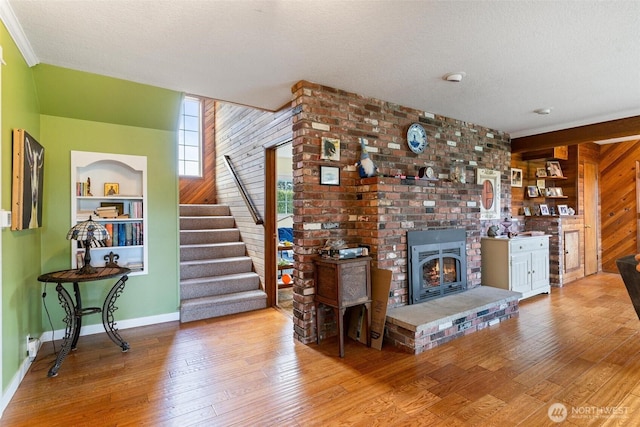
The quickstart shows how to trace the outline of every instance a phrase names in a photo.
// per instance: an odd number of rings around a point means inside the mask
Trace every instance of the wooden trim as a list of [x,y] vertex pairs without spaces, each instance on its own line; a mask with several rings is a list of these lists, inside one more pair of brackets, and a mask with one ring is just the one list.
[[631,117],[604,122],[534,135],[512,139],[511,144],[512,153],[520,153],[530,151],[532,148],[537,150],[564,145],[573,145],[582,143],[608,139],[626,137],[640,134],[640,115]]
[[277,146],[273,146],[265,149],[265,213],[264,230],[265,236],[264,240],[265,276],[265,290],[267,294],[267,301],[269,306],[276,306],[277,284],[276,276],[277,274],[276,259],[277,243],[276,245],[277,236],[276,232],[277,212],[276,206],[277,202],[276,181],[276,154]]

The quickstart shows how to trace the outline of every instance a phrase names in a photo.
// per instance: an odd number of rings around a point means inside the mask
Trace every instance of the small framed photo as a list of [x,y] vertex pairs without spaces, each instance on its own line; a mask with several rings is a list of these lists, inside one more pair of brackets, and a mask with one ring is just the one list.
[[540,214],[543,216],[549,216],[550,214],[549,208],[547,204],[540,204]]
[[523,214],[528,217],[532,215],[530,207],[526,206],[525,206],[521,209],[523,209]]
[[559,216],[560,215],[569,215],[568,206],[569,205],[558,205]]
[[547,177],[547,173],[545,168],[537,168],[536,171],[536,177],[540,177],[539,178],[543,177]]
[[536,181],[536,185],[540,190],[541,194],[543,189],[546,187],[546,183],[545,179],[539,179],[537,180]]
[[530,186],[527,186],[527,191],[528,197],[533,198],[538,197],[539,195],[538,187],[532,185],[528,185]]
[[340,141],[339,139],[323,137],[322,139],[321,158],[322,160],[326,160],[339,161],[340,159]]
[[514,187],[522,187],[523,179],[523,173],[522,169],[516,168],[511,168],[511,186]]
[[340,186],[340,168],[331,166],[320,166],[320,184],[323,185]]
[[117,183],[105,183],[104,186],[104,195],[107,196],[111,196],[118,195],[119,193],[119,184]]
[[547,164],[547,168],[549,172],[549,176],[554,177],[563,177],[563,175],[562,170],[558,161],[548,161]]
[[561,187],[550,187],[546,189],[546,196],[549,197],[559,197],[563,196]]

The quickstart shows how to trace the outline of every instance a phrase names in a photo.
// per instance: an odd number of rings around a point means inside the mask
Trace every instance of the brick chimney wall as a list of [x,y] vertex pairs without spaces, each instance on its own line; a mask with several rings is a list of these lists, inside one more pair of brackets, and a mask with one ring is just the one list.
[[[296,338],[306,344],[316,339],[314,304],[314,258],[328,239],[342,239],[350,246],[369,245],[372,267],[393,271],[389,307],[406,305],[408,297],[406,231],[442,228],[465,228],[467,235],[468,287],[480,285],[480,240],[490,225],[498,224],[500,220],[480,221],[480,206],[481,186],[476,184],[476,168],[498,170],[501,175],[501,217],[511,216],[510,164],[511,156],[509,135],[496,130],[320,85],[302,81],[293,86],[293,144],[295,277],[294,282],[294,325]],[[407,147],[406,132],[410,124],[420,122],[426,130],[429,144],[423,153],[415,154]],[[361,179],[355,166],[360,157],[360,137],[365,139],[369,156],[378,167],[379,176]],[[320,160],[322,137],[340,139],[340,157],[338,161]],[[321,165],[340,167],[340,186],[319,185],[319,170]],[[466,183],[452,182],[449,178],[450,167],[455,164],[464,166]],[[433,167],[439,181],[408,179],[418,174],[420,167]]]

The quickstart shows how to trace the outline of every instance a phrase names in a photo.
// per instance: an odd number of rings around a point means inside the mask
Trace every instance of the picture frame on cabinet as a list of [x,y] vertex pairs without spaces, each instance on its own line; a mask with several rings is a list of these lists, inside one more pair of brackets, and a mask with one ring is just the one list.
[[105,183],[104,186],[104,195],[107,196],[114,196],[119,194],[119,183]]
[[562,188],[560,187],[551,187],[547,188],[547,196],[550,197],[559,197],[563,196]]
[[565,215],[569,215],[568,205],[558,205],[558,209],[559,215],[563,216]]
[[522,169],[516,168],[511,168],[511,186],[514,187],[522,187],[523,185],[523,173]]
[[549,208],[547,204],[540,204],[540,214],[543,216],[549,216],[550,214]]
[[320,166],[320,185],[340,186],[340,167],[324,166]]
[[546,181],[543,179],[538,179],[536,182],[536,186],[537,186],[541,194],[543,193],[543,190],[546,186]]
[[549,172],[549,176],[552,177],[563,177],[563,175],[561,167],[558,161],[547,161],[547,168]]
[[526,206],[522,207],[524,216],[528,217],[532,215],[530,207]]
[[528,197],[533,198],[538,197],[539,195],[539,191],[537,186],[530,185],[528,186],[527,187],[527,193]]
[[536,171],[536,177],[540,178],[547,177],[547,173],[545,168],[537,168]]

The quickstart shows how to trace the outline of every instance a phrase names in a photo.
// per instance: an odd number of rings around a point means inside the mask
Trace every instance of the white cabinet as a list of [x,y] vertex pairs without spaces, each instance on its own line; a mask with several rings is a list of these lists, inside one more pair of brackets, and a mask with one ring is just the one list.
[[[147,157],[141,156],[75,151],[71,151],[71,226],[90,218],[101,223],[110,231],[112,238],[105,242],[97,242],[91,249],[91,264],[96,267],[105,265],[107,257],[112,253],[117,256],[118,265],[132,269],[131,275],[148,273],[147,217]],[[81,261],[84,250],[77,241],[72,240],[71,262],[72,268],[76,268]],[[95,211],[108,206],[115,206],[118,217],[100,218]]]
[[535,295],[550,292],[549,269],[549,235],[543,236],[519,237],[513,239],[499,238],[482,238],[481,245],[482,266],[481,271],[481,285],[496,287],[523,293],[522,299]]

